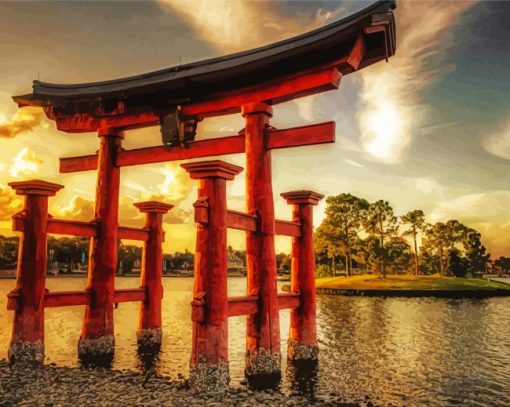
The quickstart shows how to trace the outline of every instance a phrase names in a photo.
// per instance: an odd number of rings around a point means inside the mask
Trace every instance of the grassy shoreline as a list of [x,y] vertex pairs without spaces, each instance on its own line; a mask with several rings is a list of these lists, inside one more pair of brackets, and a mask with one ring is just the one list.
[[426,276],[402,275],[389,275],[383,279],[373,275],[360,275],[349,277],[335,277],[317,278],[316,283],[317,291],[320,293],[342,295],[369,295],[392,296],[439,296],[444,297],[503,295],[510,295],[510,285],[477,278],[466,278],[444,277],[437,275]]

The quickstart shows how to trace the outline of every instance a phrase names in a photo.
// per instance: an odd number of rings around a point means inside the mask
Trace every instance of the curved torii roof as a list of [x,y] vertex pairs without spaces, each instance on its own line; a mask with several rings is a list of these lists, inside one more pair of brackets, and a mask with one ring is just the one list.
[[[102,126],[115,126],[121,128],[139,127],[152,124],[164,115],[180,107],[183,115],[197,118],[239,111],[240,105],[249,101],[250,97],[273,104],[335,88],[341,76],[388,58],[395,53],[395,25],[392,11],[395,7],[395,0],[381,0],[345,18],[320,28],[295,37],[251,50],[129,77],[100,82],[77,84],[53,84],[34,80],[32,94],[13,97],[18,106],[42,106],[49,117],[55,120],[61,130],[75,132],[96,130]],[[293,88],[285,92],[284,87]]]

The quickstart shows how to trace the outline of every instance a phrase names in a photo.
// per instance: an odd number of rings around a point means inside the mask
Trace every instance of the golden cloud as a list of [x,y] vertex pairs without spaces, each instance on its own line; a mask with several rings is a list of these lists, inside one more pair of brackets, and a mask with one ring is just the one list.
[[8,172],[14,177],[23,176],[28,176],[33,175],[39,173],[40,168],[43,162],[42,160],[38,158],[34,151],[25,146],[12,160],[13,162]]
[[41,124],[44,116],[42,109],[31,107],[25,107],[19,109],[15,114],[13,118],[10,122],[6,120],[4,115],[0,115],[0,138],[13,138],[23,133],[28,132],[33,130],[33,128]]
[[17,196],[14,190],[8,186],[4,186],[0,184],[0,221],[6,221],[10,220],[11,216],[22,209],[23,205],[23,199],[21,196]]

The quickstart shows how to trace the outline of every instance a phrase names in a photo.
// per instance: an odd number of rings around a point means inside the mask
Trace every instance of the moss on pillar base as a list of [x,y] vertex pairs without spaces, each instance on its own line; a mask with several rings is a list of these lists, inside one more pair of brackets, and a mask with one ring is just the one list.
[[29,342],[21,341],[17,340],[10,343],[8,351],[8,359],[11,366],[15,366],[16,365],[20,366],[30,364],[42,364],[44,361],[44,343],[41,341],[33,342]]
[[289,360],[294,361],[304,361],[309,362],[318,361],[319,348],[317,344],[301,345],[296,340],[289,338],[288,343],[288,350],[287,354]]
[[230,381],[229,368],[228,363],[219,363],[215,364],[207,362],[206,356],[201,356],[198,364],[190,366],[190,374],[189,385],[193,392],[198,393],[222,392],[227,390]]
[[158,329],[142,329],[137,332],[137,344],[139,353],[147,353],[152,354],[157,353],[161,350],[162,336],[162,330],[157,328]]
[[88,338],[80,338],[78,345],[78,355],[81,363],[87,366],[110,366],[113,361],[115,346],[115,340],[113,335],[110,335],[92,339]]
[[249,386],[254,389],[275,388],[279,386],[281,378],[281,354],[278,352],[272,352],[267,349],[260,348],[256,351],[249,351],[246,355],[246,361],[245,376],[247,377]]

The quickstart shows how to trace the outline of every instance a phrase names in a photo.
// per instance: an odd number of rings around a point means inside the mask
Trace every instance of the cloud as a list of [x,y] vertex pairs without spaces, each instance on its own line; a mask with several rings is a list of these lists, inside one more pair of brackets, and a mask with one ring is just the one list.
[[482,144],[486,151],[498,157],[506,159],[510,159],[510,120],[505,125],[501,127],[498,131],[490,135],[483,139]]
[[0,221],[6,221],[10,220],[11,216],[22,209],[23,205],[23,199],[21,196],[17,196],[14,190],[8,186],[0,185]]
[[446,221],[450,219],[456,219],[467,225],[479,231],[482,235],[483,242],[487,247],[493,257],[498,257],[502,255],[510,256],[510,224],[508,221],[508,213],[510,213],[510,191],[492,191],[490,192],[476,193],[463,195],[454,199],[442,201],[438,203],[429,216],[429,220],[433,222],[442,221]]
[[57,208],[57,212],[59,217],[70,220],[89,221],[94,218],[94,202],[90,200],[83,198],[79,196],[74,196],[70,201],[68,205],[61,208]]
[[11,121],[7,121],[6,116],[0,113],[0,138],[13,138],[23,133],[28,132],[33,130],[33,128],[41,124],[44,116],[42,109],[31,107],[25,107],[18,110]]
[[434,58],[445,51],[447,45],[452,43],[446,37],[452,34],[452,28],[462,14],[473,5],[473,1],[438,2],[424,1],[400,1],[396,11],[397,33],[397,51],[388,64],[380,63],[361,71],[361,97],[364,106],[359,115],[359,121],[362,143],[365,149],[372,157],[387,163],[397,163],[401,161],[407,147],[426,116],[426,108],[421,101],[424,88],[455,67],[442,63]]
[[414,178],[408,178],[404,179],[404,184],[408,187],[413,187],[426,194],[429,194],[433,192],[441,191],[442,187],[436,180],[430,177],[416,177]]
[[195,31],[201,40],[205,41],[219,51],[226,53],[241,51],[285,39],[321,26],[328,19],[333,15],[320,9],[314,18],[301,18],[284,16],[276,12],[283,2],[274,0],[247,1],[233,0],[217,0],[213,2],[205,0],[157,0],[157,2],[164,11],[175,13]]
[[43,161],[39,159],[35,152],[25,146],[12,160],[13,162],[9,170],[10,175],[14,177],[23,176],[28,176],[33,175],[39,173]]
[[349,159],[345,159],[345,162],[355,167],[360,168],[364,168],[365,166],[359,163]]

